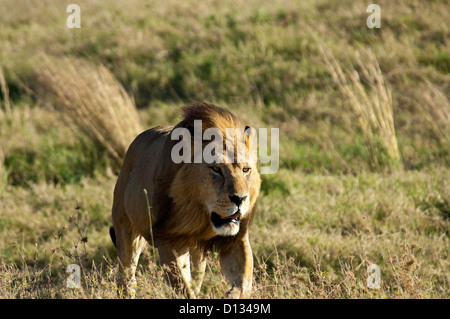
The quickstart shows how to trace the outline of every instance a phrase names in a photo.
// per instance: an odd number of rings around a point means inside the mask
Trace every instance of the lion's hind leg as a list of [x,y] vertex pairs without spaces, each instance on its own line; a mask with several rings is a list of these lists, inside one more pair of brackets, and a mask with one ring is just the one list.
[[142,250],[146,244],[146,240],[141,236],[130,226],[127,228],[115,229],[117,253],[119,265],[117,282],[118,288],[122,291],[124,296],[131,298],[135,298],[135,293],[136,283],[135,274],[140,254],[141,254]]

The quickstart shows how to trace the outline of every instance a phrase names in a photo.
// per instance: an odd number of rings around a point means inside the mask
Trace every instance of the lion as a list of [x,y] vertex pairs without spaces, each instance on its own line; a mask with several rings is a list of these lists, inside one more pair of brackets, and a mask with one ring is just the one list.
[[[183,107],[184,119],[175,126],[153,127],[137,136],[128,149],[115,186],[112,213],[112,225],[110,234],[116,248],[119,262],[118,284],[131,298],[136,286],[135,272],[140,254],[147,243],[157,248],[161,265],[166,272],[166,279],[175,289],[180,290],[191,298],[195,298],[199,293],[205,272],[207,252],[214,251],[218,253],[221,270],[231,285],[231,289],[225,294],[226,298],[249,298],[252,285],[253,259],[249,238],[249,226],[254,214],[261,183],[257,167],[256,152],[250,153],[243,162],[233,161],[240,146],[244,147],[247,153],[253,147],[255,130],[243,125],[241,121],[228,110],[211,104],[198,103]],[[192,132],[197,120],[202,120],[202,133],[209,128],[215,128],[221,133],[230,141],[226,133],[227,128],[242,128],[247,134],[241,139],[236,136],[230,140],[238,146],[230,153],[229,149],[218,155],[222,160],[208,164],[205,160],[175,163],[171,157],[173,148],[180,141],[172,139],[171,134],[176,128],[184,128]],[[202,138],[201,145],[202,150],[208,141]]]

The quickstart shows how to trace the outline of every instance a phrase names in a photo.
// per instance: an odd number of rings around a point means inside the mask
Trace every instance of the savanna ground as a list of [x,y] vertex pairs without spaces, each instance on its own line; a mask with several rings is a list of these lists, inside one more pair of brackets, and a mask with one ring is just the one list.
[[[369,29],[366,25],[368,3],[361,1],[180,1],[148,2],[133,0],[120,3],[111,0],[77,1],[81,9],[81,29],[68,29],[66,7],[74,1],[0,1],[0,78],[1,94],[0,125],[0,298],[117,298],[115,282],[116,254],[108,233],[112,193],[123,150],[138,130],[158,125],[173,124],[180,120],[179,106],[195,101],[206,101],[228,108],[255,127],[280,128],[280,168],[276,174],[262,176],[263,184],[256,217],[250,231],[255,266],[252,298],[449,298],[450,275],[449,250],[450,203],[450,107],[447,96],[450,91],[449,1],[377,1],[381,9],[381,29]],[[148,249],[137,271],[137,298],[183,298],[167,286]],[[201,298],[221,298],[229,287],[222,275],[215,255],[211,254]],[[66,288],[68,264],[79,264],[82,273],[80,289]],[[373,263],[381,269],[381,289],[367,288],[368,268]]]

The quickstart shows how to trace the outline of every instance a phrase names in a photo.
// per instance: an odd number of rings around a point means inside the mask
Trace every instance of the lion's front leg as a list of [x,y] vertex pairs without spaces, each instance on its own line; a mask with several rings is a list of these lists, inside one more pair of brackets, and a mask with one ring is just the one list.
[[179,292],[185,293],[190,298],[195,298],[194,294],[191,287],[191,282],[190,259],[189,249],[186,247],[176,249],[169,245],[159,246],[158,248],[161,264],[165,268],[166,278],[170,285],[174,288]]
[[223,273],[230,282],[232,286],[231,290],[226,295],[227,298],[248,298],[250,295],[252,284],[253,260],[251,249],[247,234],[244,238],[231,248],[220,253],[220,262]]
[[196,247],[190,247],[190,255],[192,268],[191,271],[192,279],[191,283],[195,294],[198,295],[200,291],[205,274],[206,262],[205,254],[204,249]]

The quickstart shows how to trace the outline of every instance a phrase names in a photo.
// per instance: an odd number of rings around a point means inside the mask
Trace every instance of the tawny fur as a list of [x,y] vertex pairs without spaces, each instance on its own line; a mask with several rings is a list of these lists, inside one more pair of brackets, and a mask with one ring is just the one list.
[[[115,242],[119,261],[119,283],[131,296],[135,283],[134,275],[139,256],[146,242],[150,244],[154,241],[159,253],[161,263],[169,266],[172,271],[167,272],[167,278],[171,284],[185,291],[190,297],[194,297],[200,289],[205,269],[205,254],[209,249],[219,252],[222,271],[232,285],[232,289],[227,293],[227,297],[236,298],[246,298],[250,295],[253,269],[252,254],[248,236],[248,227],[254,213],[261,182],[255,162],[243,163],[218,164],[223,172],[221,176],[213,173],[205,163],[185,163],[175,164],[171,159],[171,149],[178,141],[171,140],[170,135],[174,128],[182,127],[191,130],[195,120],[202,120],[202,130],[213,127],[219,129],[225,137],[227,128],[245,128],[241,121],[228,111],[213,105],[201,103],[184,107],[184,119],[174,127],[155,127],[140,134],[129,147],[115,187],[112,214],[113,225],[111,236]],[[239,194],[246,198],[242,205],[242,214],[239,225],[226,230],[214,228],[211,221],[212,208],[223,218],[232,205],[229,196]],[[150,218],[144,190],[148,192],[152,224],[153,239],[150,235]],[[251,142],[247,137],[244,147],[248,150]],[[243,173],[244,168],[250,168],[249,173]],[[229,236],[222,234],[234,234]]]

